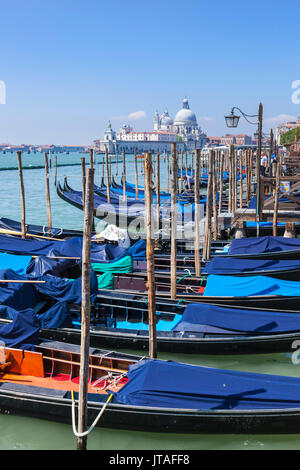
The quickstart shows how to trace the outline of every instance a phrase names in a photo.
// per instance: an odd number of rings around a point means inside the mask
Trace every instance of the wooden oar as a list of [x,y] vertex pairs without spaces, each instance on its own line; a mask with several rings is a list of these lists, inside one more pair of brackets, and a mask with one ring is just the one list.
[[[26,237],[38,238],[45,239],[50,241],[54,240],[53,241],[65,242],[65,240],[52,237],[50,237],[26,233]],[[20,232],[7,229],[0,228],[0,233],[11,235],[16,235],[20,236],[23,234]],[[99,239],[101,238],[97,239],[92,239],[91,242],[98,242],[103,241],[103,239]]]
[[[27,232],[26,235],[26,237],[39,238],[50,240],[58,241],[62,242],[65,240],[49,237],[39,235],[31,234]],[[0,233],[12,235],[17,235],[22,236],[22,233],[18,231],[16,231],[5,229],[1,229],[0,227]]]

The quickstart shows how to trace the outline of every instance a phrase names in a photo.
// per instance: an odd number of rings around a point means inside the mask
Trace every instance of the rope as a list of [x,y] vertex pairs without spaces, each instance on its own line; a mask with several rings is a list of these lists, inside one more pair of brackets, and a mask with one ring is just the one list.
[[76,437],[83,437],[88,435],[94,428],[100,419],[106,408],[109,402],[112,398],[114,394],[110,394],[107,400],[104,404],[102,408],[94,421],[88,430],[82,433],[78,433],[76,429],[75,420],[75,405],[74,392],[72,389],[71,393],[72,397],[72,424],[73,432]]
[[192,275],[193,274],[188,274],[183,276],[175,283],[177,284],[183,279],[187,277],[191,277]]

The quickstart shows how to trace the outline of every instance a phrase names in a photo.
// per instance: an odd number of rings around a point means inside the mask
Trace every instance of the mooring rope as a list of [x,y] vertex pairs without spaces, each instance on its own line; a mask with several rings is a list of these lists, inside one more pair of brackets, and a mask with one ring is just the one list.
[[96,418],[88,430],[82,433],[78,433],[75,423],[75,405],[74,392],[72,389],[71,393],[72,399],[72,424],[73,432],[76,437],[83,437],[88,435],[94,428],[100,419],[104,412],[108,404],[112,398],[114,394],[110,394],[107,400],[104,404]]

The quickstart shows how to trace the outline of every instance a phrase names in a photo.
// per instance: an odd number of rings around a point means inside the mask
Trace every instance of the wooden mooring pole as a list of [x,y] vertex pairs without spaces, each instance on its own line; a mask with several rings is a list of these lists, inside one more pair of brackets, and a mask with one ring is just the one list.
[[123,170],[122,174],[123,182],[123,202],[127,201],[126,200],[126,165],[125,154],[125,150],[123,150]]
[[169,165],[169,152],[167,152],[167,192],[168,194],[170,190],[169,185],[170,168]]
[[56,188],[57,185],[57,155],[55,155],[55,173],[54,184]]
[[90,158],[90,168],[94,168],[94,153],[93,148],[90,148],[89,152]]
[[83,211],[85,206],[86,190],[86,176],[85,163],[85,159],[83,156],[81,159],[82,177],[82,195]]
[[19,177],[20,185],[21,205],[21,224],[22,238],[26,238],[26,219],[25,198],[25,194],[23,176],[22,164],[21,151],[17,152],[18,165]]
[[51,208],[50,195],[49,176],[49,172],[48,155],[49,154],[45,153],[45,167],[46,187],[46,198],[47,214],[47,218],[48,228],[50,228],[52,227]]
[[160,155],[161,154],[157,153],[156,176],[156,193],[157,201],[156,199],[157,217],[157,230],[161,229],[160,228]]
[[171,270],[170,274],[171,278],[171,298],[174,299],[176,298],[176,274],[177,252],[177,193],[178,171],[177,156],[176,147],[176,143],[172,143],[171,146],[171,260],[170,258],[171,266]]
[[274,199],[273,218],[273,236],[277,236],[277,223],[278,215],[279,195],[280,183],[281,163],[281,155],[278,161],[277,159],[276,168],[275,191]]
[[153,199],[152,176],[153,172],[152,165],[152,155],[146,152],[144,160],[144,179],[145,201],[145,216],[146,238],[146,249],[147,271],[148,297],[148,310],[149,332],[149,356],[156,359],[157,355],[156,326],[156,312],[155,289],[156,291],[155,282],[154,257],[154,246],[153,215]]
[[106,170],[106,174],[107,192],[107,201],[109,205],[110,203],[110,178],[109,163],[108,150],[106,146],[105,150],[105,154]]
[[194,240],[195,262],[195,270],[196,276],[200,276],[201,272],[200,249],[200,225],[199,227],[200,221],[200,168],[201,150],[197,148],[195,156],[195,175],[194,184],[195,210],[194,233]]
[[[87,423],[88,403],[87,399],[88,393],[89,369],[90,324],[90,269],[91,271],[90,260],[91,237],[93,221],[94,187],[94,168],[88,168],[87,173],[86,196],[84,216],[83,248],[82,251],[82,292],[81,315],[81,335],[80,358],[79,387],[78,420],[78,433],[81,434],[85,432],[87,427]],[[77,450],[86,450],[87,446],[87,436],[77,438]]]
[[205,229],[204,240],[203,253],[203,257],[206,261],[210,259],[211,247],[211,228],[212,220],[211,222],[212,214],[212,204],[213,182],[213,177],[212,172],[213,174],[214,151],[210,149],[209,154],[208,170],[209,172],[208,179],[207,194],[206,217]]
[[134,149],[134,155],[135,171],[135,184],[136,194],[136,198],[137,200],[139,196],[138,181],[138,171],[137,160],[136,149]]
[[220,157],[220,164],[219,183],[219,216],[222,212],[223,196],[223,177],[224,159],[224,154],[222,150]]

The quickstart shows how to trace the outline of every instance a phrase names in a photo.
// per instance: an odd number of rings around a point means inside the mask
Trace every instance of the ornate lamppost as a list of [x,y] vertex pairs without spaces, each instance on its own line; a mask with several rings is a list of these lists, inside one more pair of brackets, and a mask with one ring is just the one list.
[[[257,231],[257,236],[259,236],[259,228],[260,216],[263,205],[263,200],[261,192],[260,175],[260,166],[262,143],[262,129],[263,111],[263,107],[261,102],[259,106],[258,114],[254,115],[250,115],[245,113],[238,107],[233,107],[229,115],[225,116],[225,121],[228,128],[236,128],[238,125],[240,117],[239,115],[235,114],[235,110],[239,111],[244,118],[249,123],[253,125],[257,125],[257,130],[258,142],[256,154],[257,183],[256,188],[256,209]],[[257,118],[257,121],[253,122],[247,118]]]

